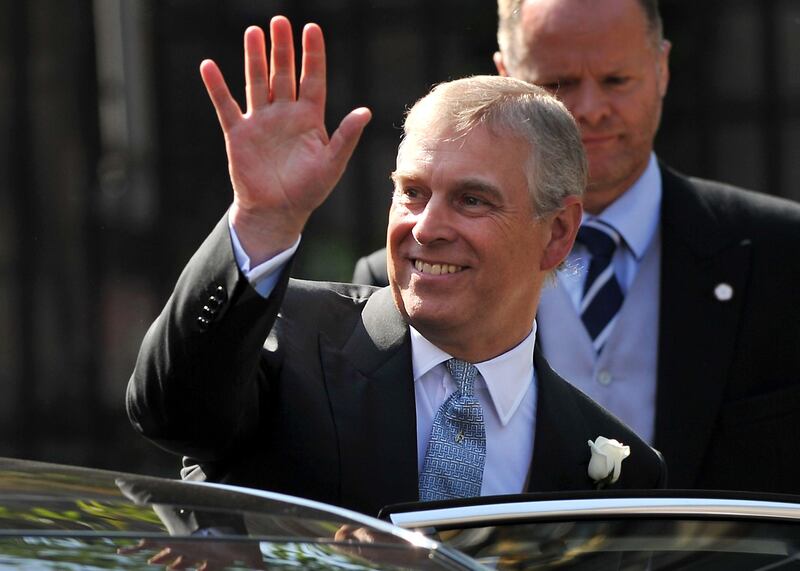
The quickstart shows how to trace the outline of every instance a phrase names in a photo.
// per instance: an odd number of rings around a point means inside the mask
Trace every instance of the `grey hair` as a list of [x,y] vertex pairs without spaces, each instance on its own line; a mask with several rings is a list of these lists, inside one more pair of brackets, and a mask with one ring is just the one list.
[[[525,0],[497,0],[498,8],[498,24],[497,39],[499,48],[507,69],[516,69],[524,56],[522,48],[523,47],[522,28],[520,24],[522,6]],[[663,23],[660,13],[659,0],[636,0],[645,15],[649,34],[655,48],[660,50],[664,40],[663,29]]]
[[562,208],[565,199],[570,196],[582,196],[587,182],[587,164],[578,127],[566,107],[544,89],[520,80],[498,76],[473,76],[439,84],[413,106],[408,113],[404,125],[404,137],[398,150],[398,155],[411,134],[417,137],[446,130],[452,138],[464,137],[477,127],[485,127],[496,136],[509,136],[518,138],[529,145],[530,155],[524,167],[536,217],[546,216]]

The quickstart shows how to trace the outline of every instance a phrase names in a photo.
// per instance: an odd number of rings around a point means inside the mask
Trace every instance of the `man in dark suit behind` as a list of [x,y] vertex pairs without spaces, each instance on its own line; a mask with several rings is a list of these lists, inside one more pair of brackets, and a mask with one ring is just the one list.
[[[590,168],[583,226],[612,227],[618,242],[610,265],[624,301],[595,337],[584,323],[592,288],[585,288],[593,254],[580,237],[554,287],[544,289],[537,317],[543,351],[554,369],[628,424],[663,453],[670,468],[671,487],[799,492],[796,449],[800,436],[800,309],[796,284],[800,275],[800,208],[796,204],[712,182],[682,176],[654,158],[653,145],[668,81],[669,42],[664,39],[656,0],[499,0],[499,52],[494,55],[499,73],[537,84],[556,94],[570,110],[580,126]],[[378,252],[357,262],[354,283],[380,284],[385,256]]]
[[[329,138],[324,127],[325,81],[324,47],[320,28],[310,23],[304,30],[303,74],[295,88],[291,28],[285,17],[271,20],[272,61],[268,75],[263,32],[254,26],[245,32],[248,113],[242,114],[214,62],[204,61],[201,73],[225,134],[234,198],[229,211],[185,268],[169,301],[144,340],[127,395],[128,413],[135,428],[158,444],[182,456],[212,480],[267,488],[374,513],[384,504],[418,499],[539,491],[592,489],[600,479],[612,484],[628,445],[617,487],[648,488],[664,485],[665,469],[661,457],[630,430],[554,373],[538,353],[534,318],[542,283],[570,250],[579,223],[586,168],[578,131],[566,108],[545,91],[521,81],[487,75],[443,84],[415,105],[408,117],[393,179],[395,187],[389,219],[390,287],[382,288],[288,280],[288,264],[305,223],[338,181],[370,115],[366,108],[352,111]],[[448,454],[462,455],[470,480],[460,489],[434,448],[432,432]],[[471,416],[454,427],[441,415],[462,398]],[[588,446],[600,436],[624,443],[607,443],[608,464]],[[474,388],[465,381],[456,391],[458,370],[476,373]]]

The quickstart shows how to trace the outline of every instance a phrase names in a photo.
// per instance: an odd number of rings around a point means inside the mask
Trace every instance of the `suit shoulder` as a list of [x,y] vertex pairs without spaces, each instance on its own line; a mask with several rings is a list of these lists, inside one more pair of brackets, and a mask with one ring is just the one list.
[[330,311],[337,307],[350,308],[362,306],[373,293],[379,289],[374,286],[344,283],[315,281],[290,278],[287,290],[282,306],[283,311],[291,311],[299,309],[306,313],[313,313],[317,310]]
[[745,189],[721,182],[694,177],[688,177],[662,167],[664,186],[664,217],[674,218],[675,224],[710,224],[718,230],[742,239],[757,238],[762,241],[776,240],[784,244],[788,241],[800,243],[800,203],[783,198]]
[[355,266],[353,277],[353,282],[356,283],[373,285],[382,287],[388,284],[387,257],[387,252],[385,247],[359,259]]
[[724,182],[694,177],[687,177],[672,171],[674,178],[683,181],[698,194],[700,199],[710,208],[734,216],[800,223],[800,203],[784,198],[756,191],[735,186]]
[[289,280],[286,292],[281,304],[279,318],[284,321],[288,320],[312,329],[329,332],[352,329],[359,318],[367,301],[379,288],[375,286],[293,279]]
[[785,198],[735,186],[721,182],[693,177],[689,180],[711,196],[722,202],[738,205],[742,208],[779,216],[800,217],[800,203]]

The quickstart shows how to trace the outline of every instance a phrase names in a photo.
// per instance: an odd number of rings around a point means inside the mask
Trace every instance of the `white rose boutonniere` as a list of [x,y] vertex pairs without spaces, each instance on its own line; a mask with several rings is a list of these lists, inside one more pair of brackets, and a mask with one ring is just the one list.
[[597,484],[597,489],[601,489],[607,485],[615,483],[619,479],[622,461],[630,455],[630,447],[625,445],[614,439],[608,439],[602,436],[598,436],[594,441],[587,441],[591,451],[591,457],[588,468],[588,475]]

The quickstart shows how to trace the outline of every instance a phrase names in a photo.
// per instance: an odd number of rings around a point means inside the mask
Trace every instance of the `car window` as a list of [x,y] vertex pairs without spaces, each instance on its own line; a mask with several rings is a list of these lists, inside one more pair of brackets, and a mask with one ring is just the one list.
[[716,569],[733,570],[800,569],[800,524],[789,522],[743,519],[720,520],[681,518],[643,519],[639,517],[597,520],[506,523],[502,525],[458,528],[441,527],[431,532],[430,536],[470,556],[490,568],[505,570],[531,569],[588,570],[621,569],[674,570]]
[[219,538],[190,539],[186,538],[158,538],[144,539],[118,536],[110,537],[65,534],[58,536],[24,535],[12,537],[0,537],[0,569],[68,570],[109,569],[165,569],[180,558],[185,568],[197,568],[206,562],[212,569],[301,569],[365,571],[369,570],[430,569],[451,569],[450,564],[444,557],[425,549],[414,549],[401,545],[382,545],[360,546],[340,542],[286,541],[261,541]]

